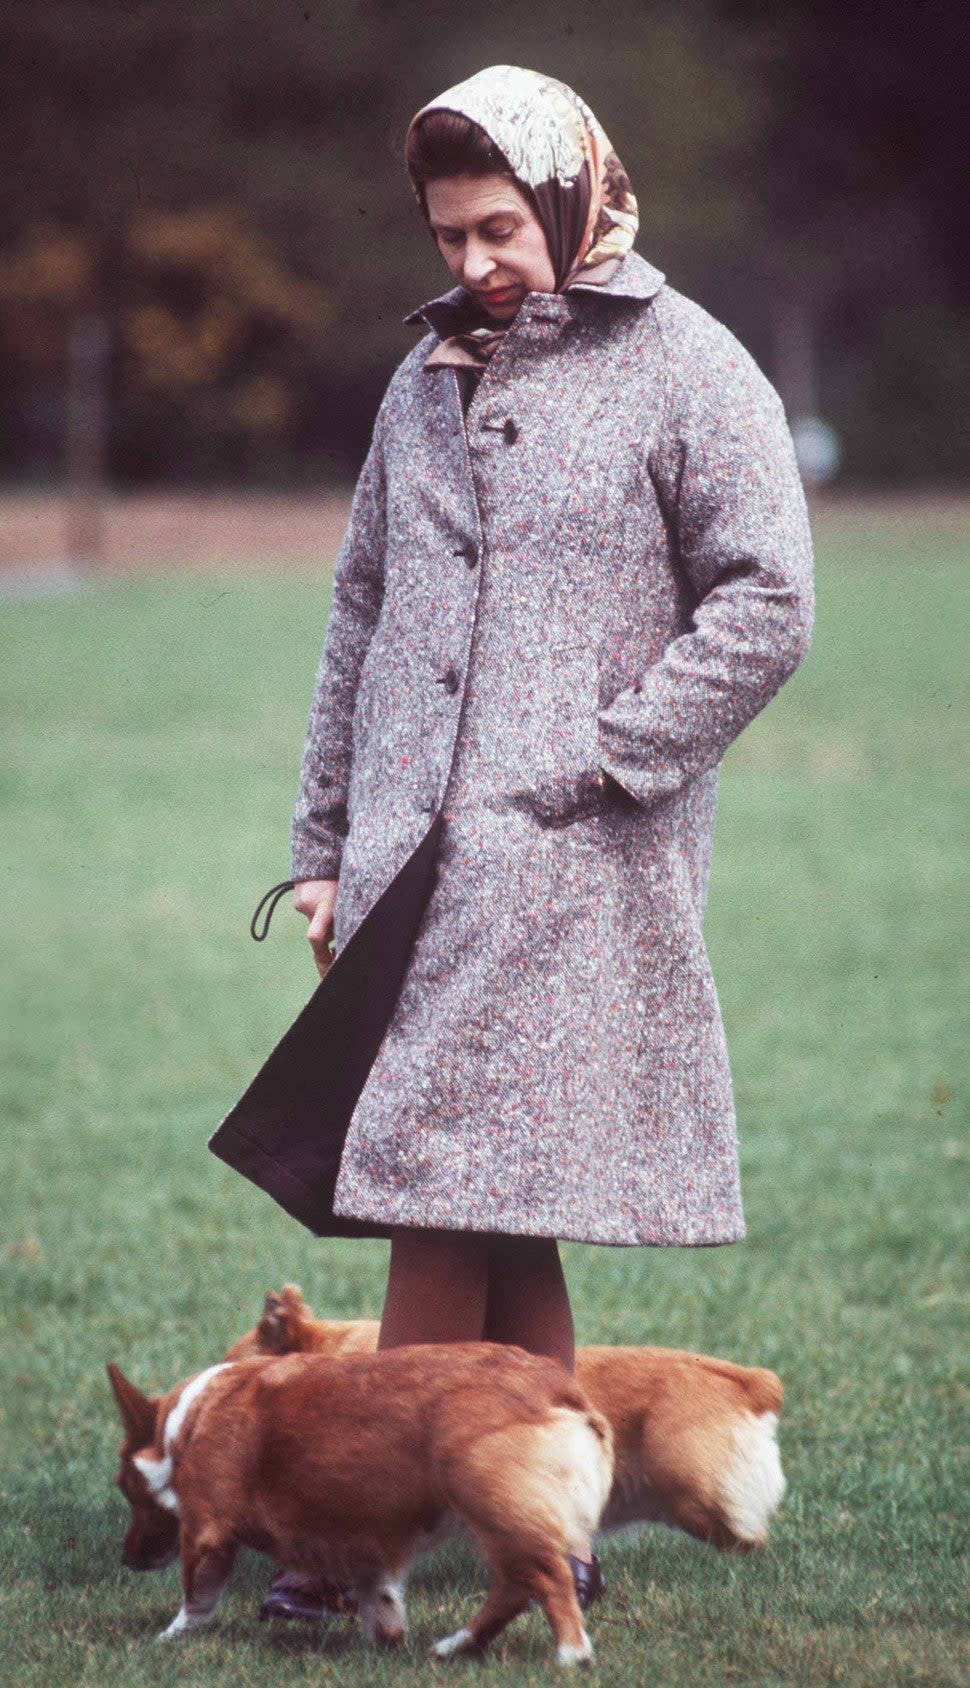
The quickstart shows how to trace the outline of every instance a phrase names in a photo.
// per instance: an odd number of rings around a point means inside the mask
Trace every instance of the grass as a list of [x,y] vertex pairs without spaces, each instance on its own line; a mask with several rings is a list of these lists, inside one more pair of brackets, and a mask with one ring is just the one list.
[[[288,871],[286,835],[310,685],[327,615],[322,580],[295,572],[129,580],[5,609],[0,704],[8,722],[1,790],[5,1175],[0,1186],[0,1272],[5,1316],[0,1354],[0,1678],[19,1687],[402,1683],[467,1678],[468,1666],[426,1662],[426,1644],[459,1622],[483,1580],[475,1559],[457,1549],[425,1564],[412,1585],[412,1645],[402,1658],[374,1660],[339,1619],[323,1634],[257,1626],[254,1609],[268,1568],[253,1555],[240,1564],[218,1628],[168,1651],[151,1639],[177,1606],[177,1572],[135,1579],[117,1561],[125,1507],[111,1487],[118,1434],[102,1365],[111,1357],[151,1389],[212,1361],[253,1319],[267,1287],[295,1278],[319,1309],[347,1316],[379,1309],[386,1246],[314,1239],[205,1151],[205,1138],[314,985],[300,921],[283,911],[261,950],[245,931],[257,894]],[[566,1249],[581,1340],[663,1341],[775,1366],[787,1385],[781,1444],[791,1489],[765,1555],[733,1561],[659,1529],[604,1548],[611,1597],[591,1615],[599,1681],[659,1688],[779,1684],[946,1685],[966,1682],[965,1496],[958,1487],[966,1408],[967,1039],[960,1008],[966,961],[964,850],[967,756],[958,730],[969,630],[961,614],[970,532],[875,520],[871,528],[819,534],[819,623],[811,658],[725,759],[707,933],[727,1025],[741,1134],[749,1239],[739,1248],[665,1251]],[[527,1685],[552,1676],[547,1632],[533,1614],[513,1626],[474,1681]]]

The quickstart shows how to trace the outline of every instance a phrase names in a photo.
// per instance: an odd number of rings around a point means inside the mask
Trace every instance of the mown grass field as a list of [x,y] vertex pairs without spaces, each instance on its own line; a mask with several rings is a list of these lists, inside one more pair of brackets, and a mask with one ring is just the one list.
[[[410,1650],[389,1660],[365,1656],[352,1626],[338,1619],[324,1632],[257,1625],[254,1611],[269,1568],[253,1556],[241,1562],[217,1629],[167,1649],[152,1639],[177,1607],[177,1571],[136,1578],[118,1564],[125,1507],[112,1487],[117,1431],[103,1367],[111,1357],[151,1389],[212,1361],[254,1318],[267,1287],[295,1278],[318,1309],[347,1316],[379,1309],[386,1254],[383,1244],[316,1241],[206,1151],[206,1137],[315,983],[300,919],[283,908],[265,947],[252,945],[246,927],[257,894],[287,872],[287,831],[309,690],[327,615],[323,574],[260,571],[255,562],[239,571],[110,581],[69,596],[3,605],[2,977],[4,1173],[0,1185],[0,1276],[4,1305],[0,1391],[0,1679],[21,1688],[423,1683],[456,1679],[526,1685],[553,1677],[548,1636],[537,1614],[516,1623],[483,1667],[428,1662],[429,1641],[455,1627],[484,1583],[477,1561],[461,1550],[428,1562],[412,1583]],[[707,933],[729,1036],[742,1141],[748,1241],[723,1250],[566,1250],[581,1341],[664,1341],[776,1367],[788,1388],[781,1442],[791,1490],[766,1553],[732,1561],[659,1529],[604,1547],[610,1598],[591,1615],[596,1680],[621,1688],[957,1685],[970,1677],[966,1630],[966,1492],[959,1483],[966,1434],[968,1086],[966,877],[966,590],[970,529],[897,518],[864,526],[819,527],[819,614],[814,650],[792,682],[732,749],[724,765]]]

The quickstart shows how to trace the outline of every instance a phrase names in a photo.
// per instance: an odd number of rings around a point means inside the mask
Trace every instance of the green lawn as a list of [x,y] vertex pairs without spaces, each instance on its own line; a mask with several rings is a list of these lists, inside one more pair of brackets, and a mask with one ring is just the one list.
[[[287,833],[309,690],[327,615],[323,576],[248,573],[116,581],[67,597],[4,605],[0,686],[5,723],[2,897],[5,1170],[0,1188],[0,1274],[4,1303],[0,1400],[1,1679],[18,1685],[262,1685],[470,1680],[468,1665],[427,1663],[427,1643],[459,1623],[483,1578],[470,1554],[453,1550],[416,1573],[411,1600],[412,1646],[404,1657],[373,1660],[339,1619],[324,1634],[256,1625],[254,1607],[268,1568],[253,1556],[240,1564],[218,1628],[166,1650],[151,1640],[177,1607],[177,1571],[137,1578],[118,1564],[125,1507],[111,1486],[118,1433],[103,1368],[110,1357],[151,1389],[212,1361],[254,1318],[267,1287],[294,1278],[321,1311],[349,1315],[378,1311],[387,1251],[381,1244],[316,1241],[206,1151],[206,1137],[315,983],[300,920],[283,908],[265,947],[252,945],[246,927],[258,893],[288,871]],[[566,1250],[581,1340],[666,1342],[776,1367],[788,1389],[781,1444],[791,1489],[766,1554],[733,1561],[659,1529],[605,1546],[610,1598],[590,1615],[599,1681],[657,1688],[783,1684],[950,1685],[968,1681],[959,1450],[966,1433],[966,1262],[960,1258],[968,1180],[966,976],[966,699],[958,697],[970,643],[964,599],[970,535],[905,521],[820,540],[816,645],[799,674],[730,752],[724,767],[707,933],[729,1035],[741,1133],[749,1240],[726,1250]],[[523,1685],[552,1676],[549,1636],[534,1613],[509,1629],[480,1680]]]

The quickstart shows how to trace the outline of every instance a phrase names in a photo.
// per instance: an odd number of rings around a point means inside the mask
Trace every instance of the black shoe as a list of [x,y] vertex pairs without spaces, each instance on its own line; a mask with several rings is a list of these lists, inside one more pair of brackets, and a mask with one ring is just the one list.
[[[573,1555],[567,1556],[573,1578],[577,1601],[581,1610],[585,1611],[606,1592],[606,1584],[602,1574],[600,1561],[594,1553],[590,1563],[586,1562]],[[537,1607],[540,1603],[534,1595],[529,1602],[530,1607]]]
[[323,1579],[281,1570],[274,1576],[270,1588],[259,1609],[259,1619],[299,1619],[319,1622],[325,1613],[330,1612],[351,1616],[357,1613],[357,1600],[352,1590],[341,1588]]
[[587,1563],[573,1555],[567,1556],[572,1571],[578,1604],[584,1612],[607,1591],[598,1557],[593,1553],[591,1562]]

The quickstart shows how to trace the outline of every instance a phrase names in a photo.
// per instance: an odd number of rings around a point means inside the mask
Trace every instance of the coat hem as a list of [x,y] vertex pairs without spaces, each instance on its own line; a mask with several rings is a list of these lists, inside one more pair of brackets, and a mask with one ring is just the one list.
[[745,1240],[748,1231],[743,1223],[704,1235],[668,1232],[645,1233],[636,1235],[591,1235],[588,1227],[566,1216],[543,1223],[519,1219],[513,1223],[497,1212],[491,1216],[477,1213],[474,1219],[456,1219],[454,1214],[435,1209],[433,1204],[423,1205],[420,1214],[407,1216],[376,1200],[351,1202],[333,1199],[333,1213],[341,1218],[368,1223],[377,1222],[379,1209],[385,1236],[391,1227],[440,1229],[463,1233],[546,1237],[561,1241],[603,1246],[628,1247],[706,1247],[723,1246]]

